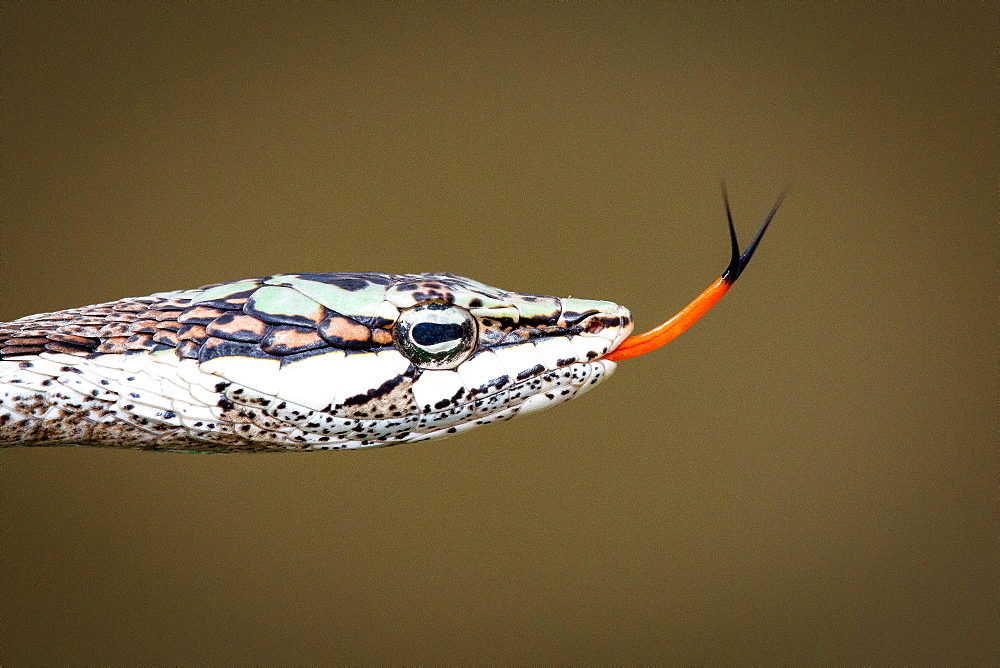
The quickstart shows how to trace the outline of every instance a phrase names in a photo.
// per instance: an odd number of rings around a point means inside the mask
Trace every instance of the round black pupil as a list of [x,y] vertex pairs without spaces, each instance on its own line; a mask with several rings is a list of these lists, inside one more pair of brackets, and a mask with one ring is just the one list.
[[425,322],[416,324],[412,329],[412,338],[415,343],[422,346],[428,346],[454,340],[461,338],[463,329],[462,325],[458,324],[452,324],[430,323]]

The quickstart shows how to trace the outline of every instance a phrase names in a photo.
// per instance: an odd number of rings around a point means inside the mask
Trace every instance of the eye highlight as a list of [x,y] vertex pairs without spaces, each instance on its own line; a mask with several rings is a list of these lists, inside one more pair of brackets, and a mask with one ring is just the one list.
[[393,340],[397,349],[417,366],[430,369],[443,369],[454,368],[464,361],[475,348],[478,336],[478,327],[475,319],[466,309],[447,303],[432,302],[417,305],[401,312],[393,330]]

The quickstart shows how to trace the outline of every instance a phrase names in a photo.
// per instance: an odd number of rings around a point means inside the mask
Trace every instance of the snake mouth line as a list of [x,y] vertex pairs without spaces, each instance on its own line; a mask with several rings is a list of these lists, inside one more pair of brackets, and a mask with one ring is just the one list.
[[785,192],[781,193],[754,237],[745,250],[741,253],[733,221],[728,197],[723,184],[722,194],[730,235],[732,252],[730,264],[719,278],[680,311],[660,325],[644,333],[627,338],[615,349],[602,358],[618,362],[645,354],[662,346],[674,339],[692,325],[715,304],[719,301],[745,270],[776,212],[786,196]]

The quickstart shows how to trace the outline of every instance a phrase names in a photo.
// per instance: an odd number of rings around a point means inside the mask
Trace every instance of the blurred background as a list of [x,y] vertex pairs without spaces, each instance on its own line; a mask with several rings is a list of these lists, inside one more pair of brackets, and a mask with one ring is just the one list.
[[352,453],[204,456],[80,448],[11,449],[0,451],[0,664],[105,663],[995,663],[998,659],[998,361],[997,357],[998,9],[993,4],[97,4],[3,3],[0,7],[0,319],[268,273],[314,271],[454,272],[511,290],[618,301],[647,329],[685,305],[726,267],[729,250],[718,180],[725,178],[744,245],[786,184],[791,192],[746,275],[710,314],[666,349],[622,364],[614,378],[586,397],[548,412],[437,442]]

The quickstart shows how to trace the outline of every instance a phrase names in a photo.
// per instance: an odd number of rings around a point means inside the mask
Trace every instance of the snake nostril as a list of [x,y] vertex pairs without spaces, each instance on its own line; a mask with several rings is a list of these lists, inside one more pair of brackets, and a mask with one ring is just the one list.
[[592,334],[596,334],[602,331],[605,326],[604,322],[599,319],[595,318],[588,323],[585,329],[586,332]]

